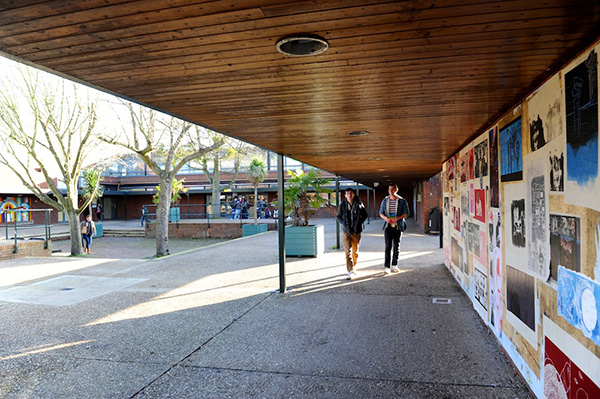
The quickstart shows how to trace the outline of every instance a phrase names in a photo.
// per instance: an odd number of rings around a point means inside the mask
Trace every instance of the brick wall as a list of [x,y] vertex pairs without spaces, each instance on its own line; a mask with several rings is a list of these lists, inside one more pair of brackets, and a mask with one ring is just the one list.
[[14,242],[7,240],[2,240],[0,243],[0,260],[5,260],[20,257],[30,257],[51,256],[51,245],[48,249],[44,249],[44,241],[23,241],[19,240],[17,245],[18,249],[18,253],[13,253],[14,247]]

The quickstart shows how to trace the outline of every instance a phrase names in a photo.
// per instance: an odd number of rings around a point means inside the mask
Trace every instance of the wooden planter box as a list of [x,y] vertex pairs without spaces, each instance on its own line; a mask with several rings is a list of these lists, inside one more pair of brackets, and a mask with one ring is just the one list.
[[173,207],[169,209],[169,221],[170,223],[174,223],[180,220],[180,208],[178,207]]
[[286,256],[309,256],[316,257],[324,253],[325,244],[324,235],[324,225],[310,225],[308,226],[289,226],[285,227],[285,236]]
[[260,233],[267,232],[268,228],[268,224],[256,224],[258,225],[250,224],[243,224],[242,227],[242,235],[243,237],[252,235]]
[[96,234],[92,238],[103,237],[103,223],[99,222],[95,222]]

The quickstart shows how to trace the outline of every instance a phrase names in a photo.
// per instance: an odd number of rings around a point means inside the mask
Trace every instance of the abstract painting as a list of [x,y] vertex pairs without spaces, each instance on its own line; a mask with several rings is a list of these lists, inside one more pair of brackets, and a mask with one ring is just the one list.
[[490,202],[490,207],[498,208],[500,207],[499,192],[499,178],[498,155],[498,148],[499,142],[498,131],[496,127],[489,131],[489,154],[490,176],[490,186],[489,190]]
[[[536,330],[535,289],[535,279],[531,276],[513,267],[507,265],[506,288],[507,296],[506,300],[507,304],[507,316],[513,315],[512,322],[509,318],[509,320],[525,338],[531,338],[537,342],[537,334],[531,335]],[[526,326],[527,330],[521,329],[521,325]]]
[[490,320],[494,328],[497,335],[500,336],[502,331],[502,245],[501,212],[498,210],[491,210],[489,213],[489,253],[490,293]]
[[579,217],[554,214],[549,214],[550,252],[550,277],[554,279],[558,278],[558,267],[561,266],[574,271],[581,271],[581,230]]
[[566,136],[566,165],[565,202],[571,204],[600,210],[600,203],[597,199],[600,195],[600,183],[598,177],[599,158],[598,151],[598,79],[597,56],[596,50],[592,50],[580,63],[565,74]]
[[583,332],[584,336],[588,337],[598,345],[600,345],[600,323],[598,322],[600,318],[600,284],[592,280],[584,275],[559,266],[558,273],[558,315],[563,317],[571,324]]
[[519,117],[500,130],[500,145],[501,167],[501,181],[505,182],[522,180],[523,163],[522,162],[522,138],[521,117]]
[[527,236],[526,246],[527,248],[527,263],[528,273],[529,273],[545,282],[548,278],[549,274],[550,255],[548,231],[549,221],[549,181],[547,169],[546,155],[543,151],[529,154],[525,157],[525,165],[524,178],[527,192],[525,199],[526,228]]

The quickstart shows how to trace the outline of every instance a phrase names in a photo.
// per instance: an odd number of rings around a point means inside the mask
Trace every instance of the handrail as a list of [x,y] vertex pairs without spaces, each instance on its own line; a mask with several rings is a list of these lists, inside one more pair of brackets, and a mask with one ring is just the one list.
[[[44,212],[44,249],[48,249],[51,235],[51,226],[52,228],[50,213],[54,210],[50,208],[44,209],[31,209],[15,208],[13,209],[4,209],[0,210],[0,214],[4,213],[6,215],[12,214],[12,218],[14,222],[13,227],[14,227],[13,232],[14,244],[13,253],[18,253],[19,225],[18,219],[16,213],[31,212]],[[23,230],[38,228],[31,220],[32,223],[27,225],[21,225],[20,229]],[[7,218],[5,222],[5,236],[6,240],[9,240],[8,227],[10,223]],[[24,237],[20,238],[24,240]]]
[[[221,219],[239,219],[241,224],[243,219],[252,219],[250,212],[254,207],[254,204],[248,203],[247,212],[240,211],[239,215],[236,214],[229,203],[215,204],[205,204],[181,203],[178,205],[173,206],[169,209],[175,208],[179,208],[179,218],[175,218],[176,223],[181,219],[206,219],[210,227],[210,220]],[[158,204],[142,204],[142,210],[145,206],[148,210],[146,222],[151,222],[156,220],[157,210]],[[265,219],[265,211],[266,207],[259,208],[259,219]],[[273,206],[269,205],[270,214],[272,219],[272,212]],[[215,206],[221,209],[212,209]]]

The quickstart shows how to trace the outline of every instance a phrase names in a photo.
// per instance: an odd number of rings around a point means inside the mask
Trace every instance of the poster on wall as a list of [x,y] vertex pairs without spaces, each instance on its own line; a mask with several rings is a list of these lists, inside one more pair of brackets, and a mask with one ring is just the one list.
[[550,277],[556,280],[558,276],[558,267],[562,266],[566,268],[577,272],[581,271],[581,235],[580,218],[575,216],[555,214],[549,214],[550,254]]
[[548,150],[549,179],[550,189],[550,194],[564,194],[564,189],[565,143],[565,138],[563,134],[555,140],[550,143],[546,146]]
[[451,260],[452,264],[456,267],[459,267],[459,250],[458,241],[453,235],[451,238]]
[[481,142],[474,147],[475,158],[474,173],[474,177],[477,178],[483,177],[488,175],[488,140],[486,139]]
[[480,222],[485,223],[485,206],[486,202],[485,197],[485,190],[481,189],[475,189],[474,192],[475,212],[473,217]]
[[523,169],[522,158],[522,140],[521,117],[518,117],[500,130],[500,154],[501,160],[500,165],[502,182],[517,181],[522,180],[522,173]]
[[475,260],[474,262],[473,275],[473,291],[474,299],[473,304],[475,309],[479,313],[483,320],[488,321],[488,285],[487,272],[482,264]]
[[[8,223],[16,221],[18,222],[31,221],[31,212],[26,210],[30,209],[30,202],[29,197],[17,196],[19,197],[0,197],[0,211],[4,211],[0,213],[0,223]],[[11,212],[9,211],[19,209],[19,211],[15,211]]]
[[528,273],[543,281],[547,281],[550,271],[549,267],[550,261],[549,236],[548,232],[549,220],[549,182],[546,159],[546,154],[542,152],[528,154],[525,158],[525,166],[524,177],[526,188],[525,206],[527,239],[526,243],[527,253],[527,265]]
[[600,345],[600,284],[592,280],[584,275],[559,266],[558,273],[558,315],[563,317],[571,324],[583,332],[584,335],[596,343],[596,345]]
[[468,251],[478,258],[480,257],[481,250],[480,245],[480,229],[478,224],[470,222],[467,222],[467,235],[466,239]]
[[468,150],[467,152],[463,154],[460,158],[460,182],[462,183],[467,181],[468,179],[469,172],[468,159]]
[[507,308],[507,320],[525,339],[535,347],[537,344],[536,321],[535,290],[535,279],[531,276],[507,264],[506,271],[506,290],[507,296],[506,300]]
[[547,317],[543,316],[544,332],[544,348],[543,383],[544,397],[548,399],[561,398],[600,398],[600,359]]
[[598,198],[600,194],[600,184],[598,180],[599,167],[598,142],[598,82],[597,53],[593,49],[574,67],[565,73],[564,77],[565,87],[566,129],[566,167],[565,202],[572,204],[600,210],[600,202]]
[[490,207],[496,208],[500,208],[499,189],[499,177],[498,150],[499,140],[498,131],[497,127],[495,127],[489,131],[489,154],[490,176],[490,186],[489,190],[490,202]]
[[546,143],[550,143],[563,133],[563,108],[562,104],[563,98],[563,91],[560,82],[560,77],[557,73],[545,83],[527,102],[528,116],[528,121],[530,128],[530,143],[532,152],[542,148]]
[[455,177],[455,159],[456,158],[452,157],[448,160],[448,180],[453,180]]
[[544,366],[544,395],[547,399],[558,398],[600,398],[600,388],[568,357],[547,337],[545,337]]
[[468,162],[469,178],[470,180],[474,179],[474,149],[472,148],[470,148],[468,152]]
[[504,204],[505,226],[504,230],[505,234],[504,240],[506,261],[521,270],[525,271],[527,255],[526,248],[526,241],[527,235],[525,220],[525,187],[523,183],[505,185],[504,191]]
[[470,213],[470,205],[469,191],[467,190],[463,190],[460,195],[461,201],[461,213],[462,219],[466,221],[469,217]]
[[454,229],[459,232],[460,232],[461,217],[460,214],[460,208],[454,207],[453,208],[453,219]]
[[501,337],[502,329],[502,239],[501,213],[499,209],[492,209],[489,213],[489,271],[490,279],[489,283],[490,289],[490,320],[497,335]]

